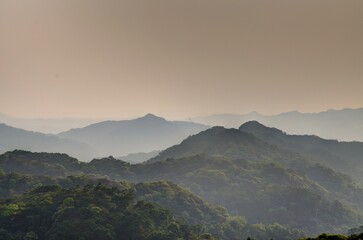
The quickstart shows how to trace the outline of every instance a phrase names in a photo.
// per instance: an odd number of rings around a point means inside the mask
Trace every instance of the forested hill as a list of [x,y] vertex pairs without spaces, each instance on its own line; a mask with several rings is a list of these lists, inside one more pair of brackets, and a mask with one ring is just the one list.
[[129,188],[122,190],[111,188],[98,184],[81,187],[77,186],[69,189],[63,189],[58,186],[47,186],[39,187],[19,197],[4,200],[0,200],[0,221],[1,225],[0,232],[0,238],[9,240],[24,239],[55,240],[62,239],[117,240],[176,239],[191,239],[195,240],[214,239],[210,234],[204,234],[199,226],[192,226],[178,222],[170,211],[152,203],[143,201],[136,201],[133,189]]
[[[309,234],[315,234],[326,231],[339,233],[346,232],[349,228],[357,226],[363,221],[362,214],[363,191],[353,183],[349,177],[321,165],[308,165],[304,168],[297,170],[292,169],[273,161],[254,161],[199,155],[178,159],[169,159],[147,164],[138,164],[132,165],[113,158],[96,159],[87,164],[61,154],[34,153],[21,151],[15,151],[0,155],[0,167],[7,173],[16,172],[34,175],[50,175],[61,177],[77,174],[86,174],[101,177],[106,177],[116,180],[127,180],[135,183],[164,180],[168,180],[186,187],[206,201],[224,206],[233,215],[244,216],[249,224],[271,224],[276,223],[299,229]],[[147,200],[155,198],[160,200],[164,195],[156,192],[152,187],[145,196],[149,196]],[[163,184],[154,188],[163,190]],[[168,201],[164,199],[163,206]],[[38,173],[33,169],[39,169]],[[152,193],[156,194],[151,198]]]
[[[256,239],[280,239],[284,240],[295,239],[302,236],[301,232],[279,224],[265,225],[252,225],[247,223],[243,217],[234,217],[229,215],[225,209],[219,206],[210,205],[189,191],[173,183],[166,181],[133,184],[125,181],[117,182],[107,178],[97,178],[93,176],[71,176],[63,178],[56,178],[41,176],[27,176],[14,173],[0,176],[0,237],[7,240],[24,239],[88,239],[157,240],[161,239],[174,240],[180,239],[201,240],[210,240],[217,239],[234,240],[251,238]],[[23,194],[20,198],[17,194]]]
[[178,158],[194,156],[200,154],[218,157],[225,157],[231,159],[243,159],[257,161],[275,161],[289,165],[300,164],[309,161],[292,152],[287,151],[269,143],[249,133],[243,132],[236,129],[228,129],[221,127],[214,127],[189,137],[179,144],[166,149],[166,150],[160,152],[159,155],[149,160],[147,163],[154,162],[171,158]]
[[289,135],[278,129],[265,126],[255,121],[251,121],[244,124],[239,127],[240,132],[241,131],[250,133],[259,138],[282,149],[298,153],[312,159],[316,162],[326,165],[334,169],[350,175],[363,184],[363,142],[341,142],[334,140],[327,140],[317,136],[307,135]]

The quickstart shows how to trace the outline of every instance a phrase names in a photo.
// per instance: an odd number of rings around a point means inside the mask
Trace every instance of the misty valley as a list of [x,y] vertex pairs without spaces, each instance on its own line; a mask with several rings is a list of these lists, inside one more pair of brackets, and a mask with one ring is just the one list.
[[238,128],[230,128],[183,121],[169,121],[151,114],[140,118],[122,121],[106,121],[55,134],[46,134],[24,130],[4,124],[0,125],[0,233],[0,239],[101,239],[170,240],[174,239],[207,240],[215,239],[228,240],[288,240],[293,239],[318,240],[363,240],[363,142],[354,141],[348,142],[324,139],[314,135],[293,135],[255,121],[242,122]]

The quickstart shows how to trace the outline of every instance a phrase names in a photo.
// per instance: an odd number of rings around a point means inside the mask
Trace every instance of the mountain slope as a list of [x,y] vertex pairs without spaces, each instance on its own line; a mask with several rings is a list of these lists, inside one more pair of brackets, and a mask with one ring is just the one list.
[[156,150],[163,149],[179,142],[189,135],[197,133],[208,128],[207,126],[190,122],[172,122],[156,116],[149,114],[144,117],[132,120],[114,121],[107,121],[93,124],[83,128],[73,129],[59,134],[56,136],[63,138],[68,138],[89,144],[91,146],[99,152],[99,156],[107,156],[111,155],[116,156],[121,156],[136,152],[150,152]]
[[250,121],[240,126],[239,130],[253,134],[257,137],[263,139],[268,142],[281,148],[286,150],[299,153],[313,159],[314,161],[319,162],[332,168],[355,177],[361,183],[363,183],[363,142],[341,142],[334,140],[327,140],[316,136],[302,135],[289,135],[278,129],[267,127],[255,121]]
[[[0,155],[0,168],[4,168],[5,172],[14,171],[22,173],[39,175],[39,171],[32,173],[33,166],[40,164],[45,168],[42,174],[49,176],[54,173],[54,169],[58,169],[54,176],[67,176],[73,174],[85,174],[117,180],[125,180],[138,183],[168,180],[185,187],[210,203],[224,206],[231,214],[246,217],[248,223],[253,224],[261,223],[266,224],[278,223],[302,230],[306,233],[315,234],[324,231],[335,233],[342,233],[363,221],[363,190],[357,187],[343,175],[325,167],[313,165],[306,165],[305,169],[294,170],[274,161],[252,161],[239,159],[235,160],[219,157],[212,157],[205,155],[200,155],[178,159],[169,159],[147,164],[130,164],[110,157],[101,159],[95,159],[88,163],[83,163],[63,155],[40,153],[32,153],[15,151]],[[175,187],[172,183],[162,183],[137,185],[138,192],[145,200],[159,202],[164,206],[173,206],[176,216],[191,220],[209,221],[205,211],[213,215],[208,209],[195,212],[191,210],[184,213],[183,209],[189,209],[188,206],[199,205],[201,201],[187,193],[180,196],[180,189]],[[17,162],[12,169],[5,168],[9,161]],[[223,211],[217,211],[219,217],[223,216]]]
[[318,233],[322,231],[337,232],[346,232],[345,226],[353,226],[363,219],[359,212],[362,212],[363,190],[353,185],[343,189],[336,186],[343,186],[347,184],[339,178],[329,178],[337,181],[334,188],[330,187],[320,179],[315,180],[309,177],[314,171],[319,175],[323,175],[325,169],[313,168],[305,171],[301,170],[296,171],[272,162],[254,162],[243,160],[230,160],[223,158],[213,158],[206,156],[196,156],[179,159],[168,159],[149,164],[133,166],[137,181],[156,181],[162,179],[167,179],[186,186],[209,202],[225,206],[232,214],[246,216],[248,223],[272,223],[287,224],[293,227],[312,233]]
[[66,239],[139,240],[164,239],[176,239],[207,240],[213,237],[205,238],[199,227],[178,223],[170,211],[155,204],[143,201],[136,201],[133,188],[119,190],[115,188],[108,188],[100,184],[81,187],[77,186],[69,189],[63,189],[58,186],[43,186],[16,198],[0,200],[1,239],[33,239],[46,240]]
[[[4,224],[1,226],[9,231],[18,233],[23,231],[14,225],[14,219],[17,224],[19,211],[10,211],[11,207],[16,207],[13,204],[24,207],[25,200],[24,195],[29,201],[29,195],[33,199],[40,200],[39,195],[45,194],[44,197],[49,200],[45,203],[51,203],[53,199],[49,194],[50,192],[59,191],[61,186],[67,198],[63,198],[59,196],[54,200],[58,202],[59,198],[68,200],[62,202],[75,203],[70,198],[72,194],[69,193],[76,188],[78,192],[81,190],[81,194],[77,196],[77,200],[82,199],[83,204],[69,205],[71,211],[77,211],[88,201],[84,198],[90,197],[96,199],[98,207],[102,207],[105,200],[114,200],[119,203],[125,202],[125,199],[116,196],[103,198],[101,191],[105,190],[109,194],[113,194],[121,191],[127,194],[129,200],[133,198],[137,204],[148,204],[152,203],[170,211],[175,216],[174,221],[179,224],[180,229],[195,231],[201,233],[210,233],[222,240],[233,240],[246,239],[249,237],[256,239],[271,239],[272,235],[276,239],[287,240],[294,239],[303,236],[300,231],[276,224],[270,225],[261,225],[256,226],[247,224],[243,217],[231,217],[223,207],[209,204],[188,190],[168,181],[163,181],[133,184],[125,181],[119,182],[114,181],[107,178],[96,178],[93,176],[69,176],[66,178],[54,178],[43,176],[33,176],[17,174],[0,175],[0,197],[11,198],[10,202],[8,198],[5,205],[0,200],[0,208],[2,210],[0,217],[3,223],[7,220],[4,215],[11,215],[12,224]],[[32,208],[34,204],[27,206],[28,217],[34,219],[37,215],[37,209]],[[34,228],[33,221],[24,221],[23,224],[27,226],[27,230],[31,229],[38,234],[40,229]],[[203,234],[205,238],[198,238],[198,240],[212,240],[209,234]],[[170,237],[166,239],[195,239],[189,235],[188,237],[178,238]],[[93,195],[89,195],[89,189],[96,189],[97,194]],[[71,219],[68,213],[63,220],[70,221]],[[153,211],[153,217],[160,219],[160,216]],[[113,207],[112,212],[119,213],[121,209],[114,209]],[[56,216],[62,211],[67,210],[62,206],[57,209],[61,211]],[[141,229],[135,229],[136,232],[141,230],[150,225],[146,225]],[[135,221],[128,221],[128,227]],[[46,204],[41,203],[44,210]],[[164,239],[166,238],[159,238],[155,237],[151,239]],[[42,217],[48,218],[50,216],[46,215]],[[82,214],[82,217],[87,216],[87,214]],[[24,194],[21,198],[18,194]],[[39,203],[34,202],[35,207]],[[143,216],[142,220],[148,220]],[[108,224],[114,222],[108,220]],[[94,207],[92,204],[87,207]],[[140,236],[135,239],[141,239]],[[160,221],[158,224],[163,225]]]
[[279,162],[283,162],[289,164],[300,164],[308,160],[302,158],[297,154],[283,150],[260,139],[251,134],[240,131],[236,129],[228,129],[221,127],[214,127],[189,137],[177,145],[171,147],[159,153],[159,155],[146,162],[150,163],[170,158],[179,158],[192,156],[200,154],[205,154],[211,156],[220,156],[232,159],[243,159],[260,161],[261,160],[275,160]]
[[336,139],[348,141],[363,141],[363,108],[352,109],[348,109],[335,110],[331,110],[315,113],[302,113],[295,111],[283,113],[275,115],[264,115],[254,112],[246,114],[220,114],[204,117],[191,119],[194,121],[206,124],[213,126],[218,125],[236,128],[242,124],[249,121],[255,120],[266,125],[275,127],[291,134],[310,134],[317,135],[324,138],[331,139]]
[[85,161],[89,161],[90,158],[95,155],[95,151],[91,147],[86,144],[81,143],[77,141],[68,139],[63,139],[56,136],[43,134],[41,133],[28,131],[8,126],[4,124],[0,124],[0,153],[17,149],[21,149],[26,150],[40,152],[62,152],[78,158]]

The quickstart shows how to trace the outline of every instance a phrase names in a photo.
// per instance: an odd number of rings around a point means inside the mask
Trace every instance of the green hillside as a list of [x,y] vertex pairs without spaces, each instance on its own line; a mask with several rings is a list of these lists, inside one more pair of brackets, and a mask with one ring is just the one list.
[[[54,176],[65,176],[79,173],[116,180],[125,180],[137,183],[165,180],[172,181],[157,185],[135,185],[137,192],[148,193],[143,197],[149,201],[154,200],[177,210],[177,205],[171,205],[165,195],[176,196],[182,191],[174,186],[172,182],[185,187],[190,190],[185,192],[186,196],[191,193],[196,194],[209,203],[223,206],[233,215],[245,217],[249,224],[272,224],[276,223],[298,229],[310,234],[316,234],[321,232],[344,233],[350,228],[360,225],[362,221],[362,190],[351,182],[345,176],[325,167],[317,165],[306,165],[305,169],[295,170],[273,161],[266,161],[233,160],[225,158],[200,155],[178,159],[169,159],[147,164],[138,164],[132,165],[112,158],[96,159],[88,163],[82,163],[70,158],[66,160],[59,160],[59,154],[52,154],[17,151],[7,153],[0,156],[0,167],[4,166],[3,161],[11,159],[18,159],[17,165],[18,169],[12,169],[12,171],[28,174],[34,165],[41,163],[53,170],[56,165],[62,170]],[[207,217],[200,224],[207,225],[210,221],[205,213],[182,211],[188,208],[185,206],[174,212],[176,216],[187,219],[187,223],[195,221],[201,216]],[[158,190],[163,190],[166,185],[169,192],[155,194],[154,187]],[[214,216],[223,215],[223,211],[218,209],[217,213],[210,214]],[[186,199],[193,199],[193,204],[198,204],[196,199],[186,197],[179,205]],[[49,171],[48,177],[54,172]],[[47,175],[45,170],[43,174]]]
[[0,239],[14,240],[19,239],[88,239],[110,239],[140,240],[147,239],[214,239],[209,235],[203,234],[198,226],[185,225],[176,221],[171,212],[157,205],[143,201],[136,201],[132,189],[119,190],[99,185],[87,185],[83,187],[75,187],[68,189],[63,189],[58,186],[43,186],[21,196],[0,201]]
[[363,184],[363,142],[341,142],[334,140],[327,140],[316,136],[302,135],[289,135],[276,128],[267,127],[255,121],[251,121],[241,125],[239,129],[243,132],[250,133],[259,138],[282,149],[289,151],[298,153],[315,161],[334,169],[350,175],[361,184]]
[[[229,215],[225,208],[207,203],[188,190],[170,182],[164,181],[134,184],[124,181],[118,182],[105,178],[96,178],[92,176],[71,176],[64,178],[56,178],[40,176],[28,176],[13,173],[0,176],[0,186],[1,192],[0,199],[0,223],[3,223],[0,238],[4,233],[5,239],[21,239],[27,234],[34,234],[40,239],[52,239],[48,233],[50,226],[56,225],[56,239],[77,239],[82,236],[86,239],[92,239],[90,233],[95,234],[92,229],[95,225],[85,226],[88,221],[107,222],[114,218],[113,213],[120,214],[120,209],[110,209],[104,210],[108,215],[97,215],[94,220],[85,217],[93,217],[86,214],[84,218],[78,218],[77,223],[83,226],[84,235],[61,235],[63,231],[78,231],[75,225],[72,229],[66,223],[52,222],[47,224],[41,221],[51,222],[61,207],[60,202],[70,198],[81,201],[77,205],[73,204],[72,209],[76,211],[74,215],[69,213],[63,220],[75,221],[77,215],[88,211],[87,205],[103,206],[103,201],[107,201],[108,206],[113,206],[119,202],[131,201],[130,205],[146,204],[154,208],[152,216],[137,213],[137,216],[144,219],[141,224],[138,219],[133,227],[138,227],[146,221],[147,225],[142,228],[149,228],[152,220],[147,218],[160,213],[158,209],[167,213],[172,220],[172,227],[177,227],[179,232],[171,234],[164,229],[170,230],[167,222],[159,222],[161,231],[166,231],[162,235],[153,236],[157,233],[150,233],[152,237],[138,235],[134,237],[122,238],[118,234],[124,235],[123,230],[117,234],[112,233],[112,237],[108,239],[213,239],[212,236],[221,239],[245,239],[249,237],[257,239],[270,239],[270,236],[277,236],[286,240],[303,236],[301,232],[279,224],[265,225],[249,225],[243,217],[234,217]],[[37,214],[49,214],[43,217],[34,227],[33,222],[20,221],[24,218],[37,218]],[[118,226],[120,219],[116,219],[111,225],[107,225],[113,232]],[[99,199],[93,199],[99,197],[99,191],[103,191],[109,194]],[[39,199],[47,198],[47,205],[39,205]],[[154,226],[146,231],[155,231]],[[14,222],[18,225],[13,225],[14,218],[20,220]],[[120,193],[128,195],[119,197]],[[84,199],[86,194],[90,199]],[[136,228],[131,231],[138,231]],[[164,211],[168,209],[170,213]],[[58,203],[54,202],[57,198]]]

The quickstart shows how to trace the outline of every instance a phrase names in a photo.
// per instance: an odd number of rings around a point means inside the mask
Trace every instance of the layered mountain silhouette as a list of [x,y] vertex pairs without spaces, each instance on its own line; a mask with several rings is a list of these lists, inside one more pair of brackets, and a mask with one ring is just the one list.
[[252,112],[247,114],[218,114],[205,117],[193,118],[192,121],[214,126],[216,125],[221,126],[238,128],[243,123],[254,120],[266,125],[278,128],[290,134],[308,134],[317,135],[324,138],[331,139],[335,139],[347,141],[363,141],[363,108],[352,109],[346,108],[347,109],[335,110],[331,110],[315,113],[302,113],[297,111],[287,112],[275,115],[264,115],[256,112]]
[[[199,132],[208,128],[208,126],[191,122],[175,121],[169,121],[151,114],[148,114],[143,117],[131,120],[117,121],[108,121],[92,124],[83,128],[74,129],[55,135],[49,135],[37,132],[28,131],[8,126],[4,124],[0,124],[0,139],[1,143],[0,150],[2,152],[18,149],[41,152],[62,152],[78,158],[84,161],[90,161],[92,158],[112,155],[118,157],[130,154],[143,152],[147,153],[166,148],[178,143],[188,136]],[[143,154],[137,154],[125,157],[134,161],[139,161],[146,160],[148,156],[154,156],[155,154],[140,156]]]
[[[60,184],[66,186],[83,185],[89,176],[102,178],[112,186],[119,184],[133,187],[138,199],[159,203],[169,208],[178,219],[202,225],[210,229],[223,239],[246,239],[245,235],[239,235],[238,232],[251,234],[258,239],[296,239],[300,233],[292,229],[298,229],[307,234],[317,234],[323,231],[334,233],[344,233],[350,228],[358,226],[363,220],[363,172],[363,143],[328,140],[312,135],[290,135],[279,129],[266,126],[256,121],[246,122],[237,129],[230,129],[222,127],[212,127],[186,122],[171,122],[150,114],[141,118],[125,121],[109,121],[90,125],[84,128],[71,130],[55,136],[36,133],[13,128],[5,125],[0,125],[1,147],[28,149],[30,142],[48,149],[53,152],[79,151],[83,146],[100,152],[94,154],[120,156],[127,152],[147,152],[153,149],[165,149],[145,163],[132,164],[110,157],[94,159],[89,162],[82,162],[65,154],[55,153],[36,153],[18,150],[0,154],[0,184],[5,189],[2,193],[10,197],[12,193],[20,193],[40,184]],[[229,212],[219,207],[209,208],[205,201],[225,207]],[[52,150],[53,145],[68,147],[60,150]],[[228,213],[238,216],[237,222],[229,217]],[[185,187],[192,192],[188,193],[177,185]],[[141,153],[141,157],[149,155]]]
[[5,124],[0,124],[0,152],[3,153],[3,152],[18,149],[41,152],[59,152],[66,153],[70,155],[78,158],[82,160],[86,161],[90,159],[96,155],[96,151],[91,147],[84,143],[79,142],[75,140],[60,138],[56,136],[44,134],[43,133],[28,131],[12,127]]
[[131,120],[113,121],[108,121],[92,124],[83,128],[73,129],[56,135],[61,138],[66,138],[73,139],[77,141],[85,143],[97,150],[99,156],[107,156],[111,155],[116,156],[122,156],[130,153],[145,152],[150,152],[163,149],[178,143],[188,136],[199,132],[208,128],[208,126],[191,122],[175,121],[168,121],[163,118],[150,114],[148,114],[143,117]]

